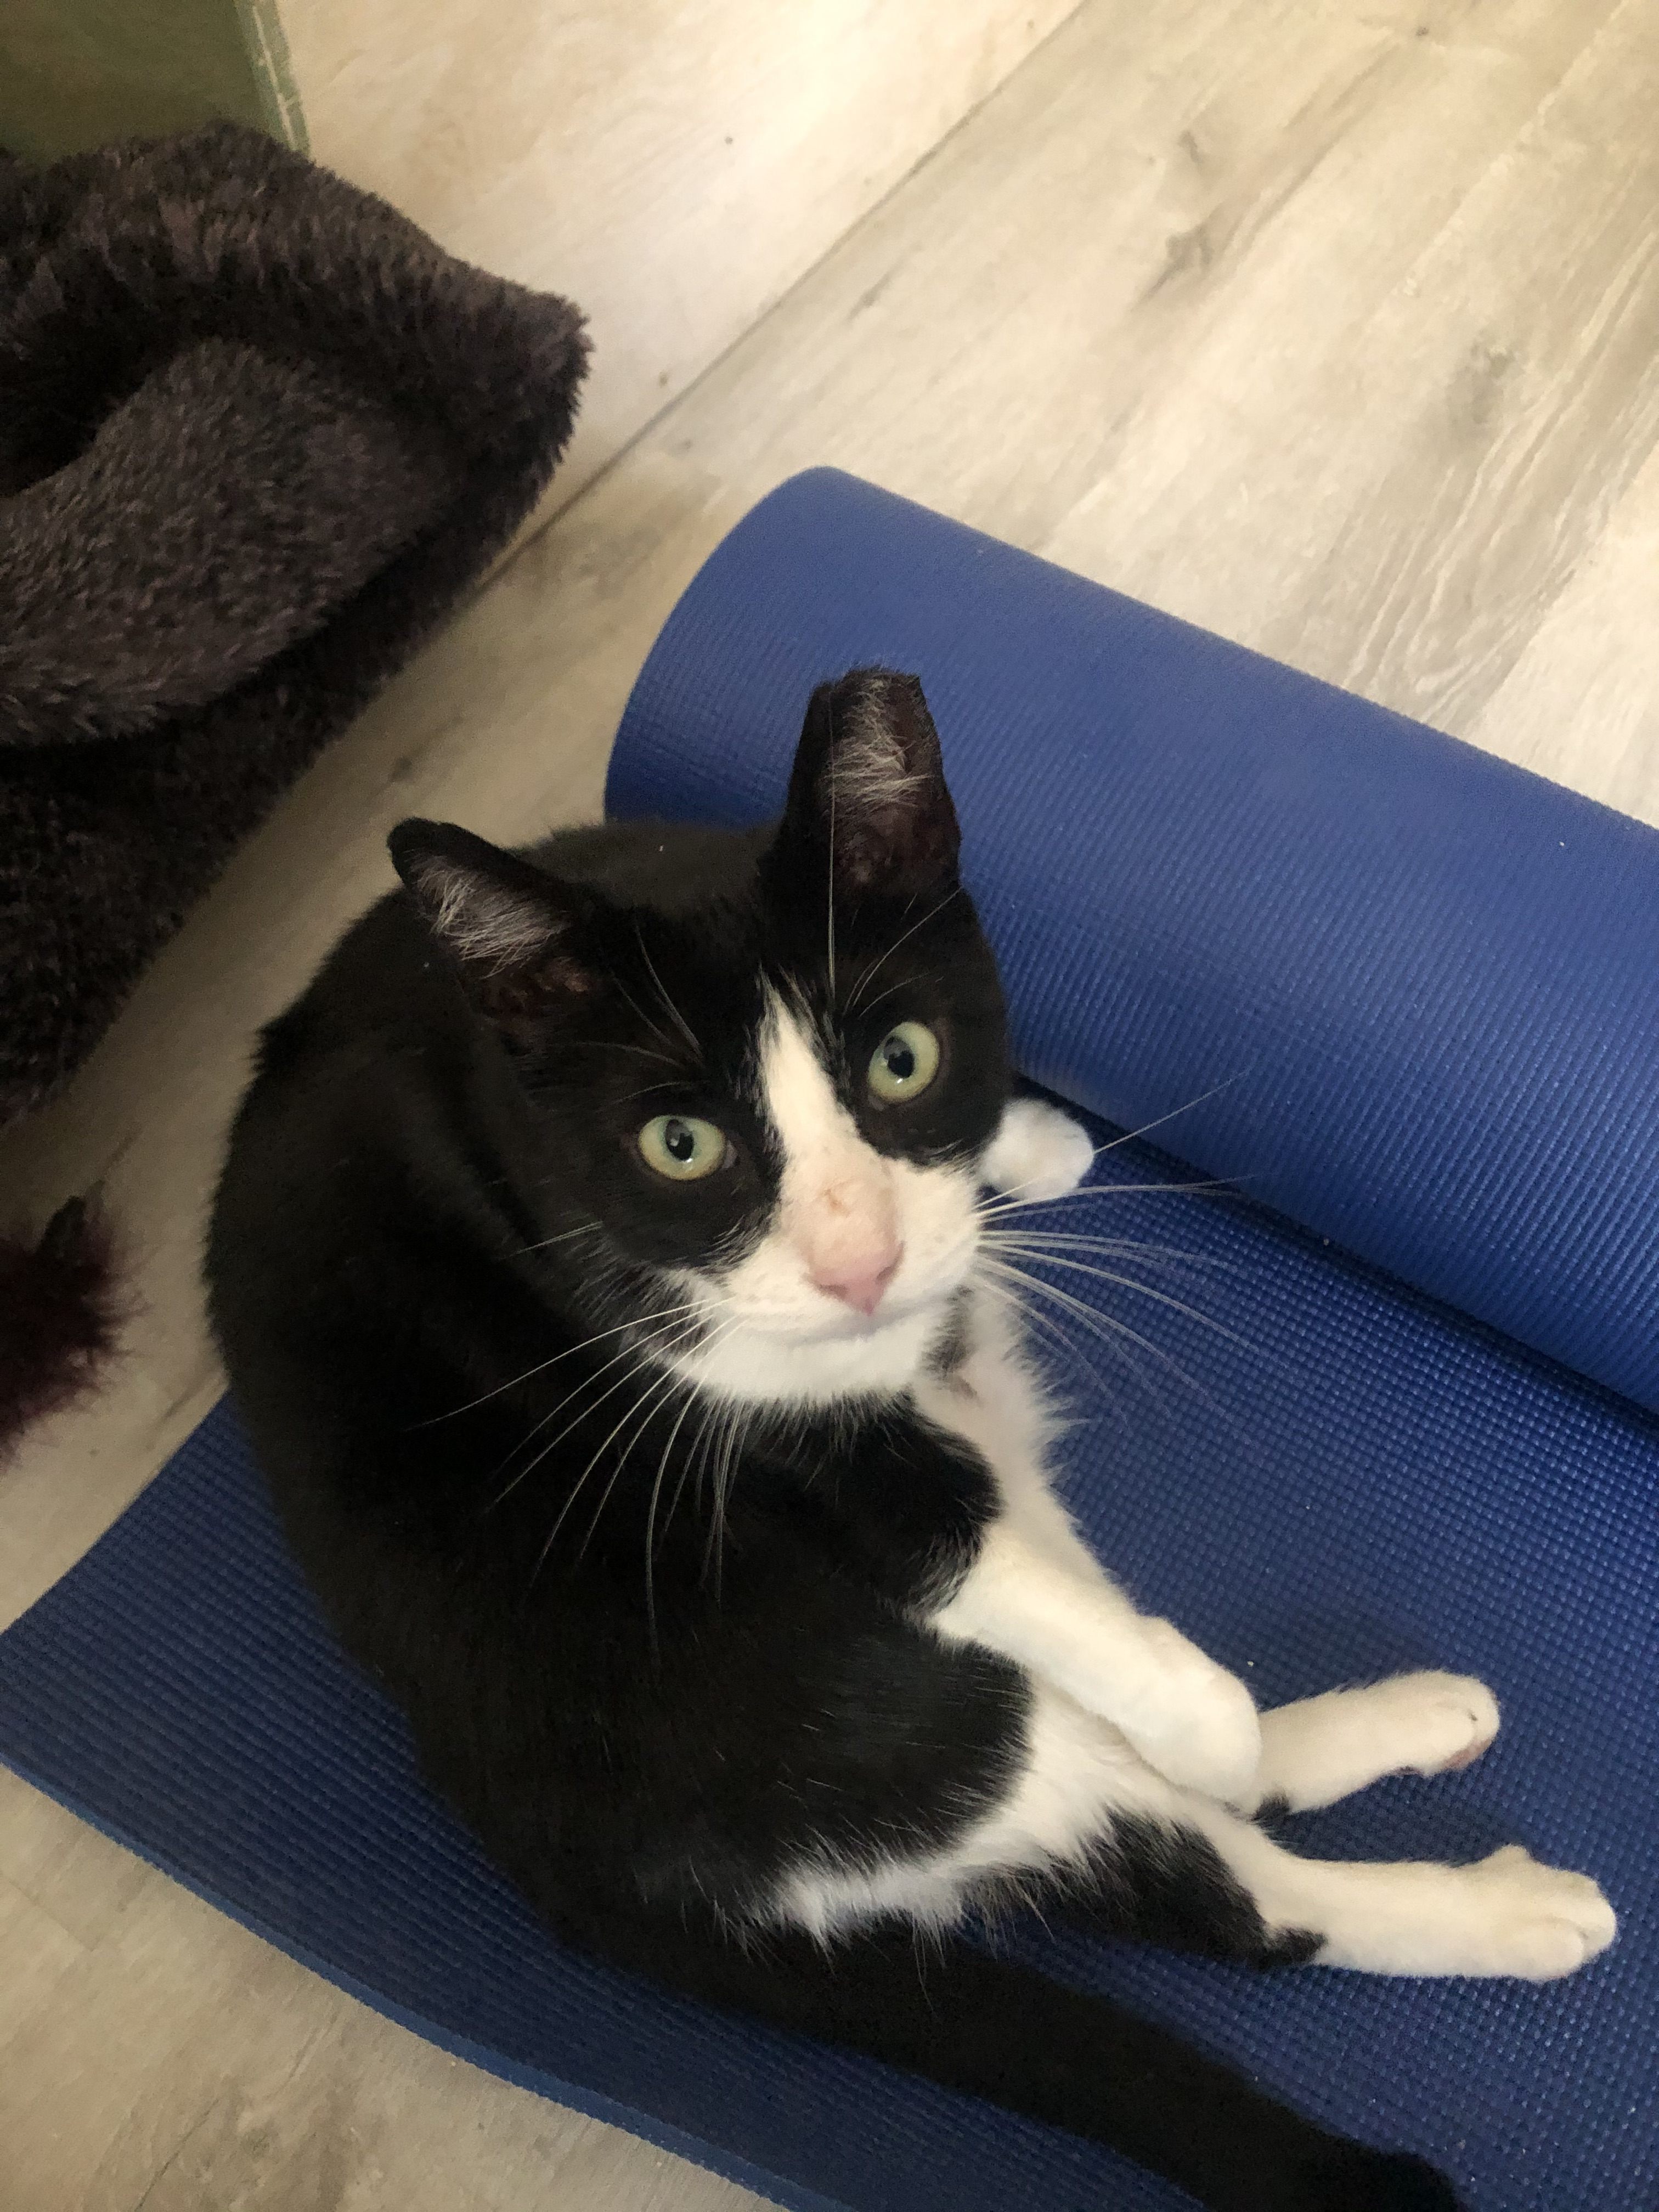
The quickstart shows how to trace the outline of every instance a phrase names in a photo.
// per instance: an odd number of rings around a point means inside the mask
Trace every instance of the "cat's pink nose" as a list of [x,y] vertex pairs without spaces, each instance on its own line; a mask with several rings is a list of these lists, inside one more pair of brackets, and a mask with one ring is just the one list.
[[898,1268],[902,1255],[901,1249],[896,1248],[871,1260],[868,1256],[844,1265],[821,1266],[814,1269],[811,1279],[817,1288],[866,1316],[873,1316]]

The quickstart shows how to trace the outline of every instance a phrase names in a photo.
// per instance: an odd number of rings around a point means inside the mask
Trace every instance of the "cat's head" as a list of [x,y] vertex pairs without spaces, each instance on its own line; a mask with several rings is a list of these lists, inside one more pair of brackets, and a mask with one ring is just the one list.
[[652,1316],[655,1354],[730,1397],[787,1402],[902,1387],[945,1335],[976,1254],[980,1164],[1009,1094],[1003,1003],[994,963],[958,874],[958,832],[933,725],[917,679],[872,668],[819,688],[809,705],[782,817],[770,834],[714,834],[651,823],[598,838],[556,875],[452,827],[409,821],[392,834],[392,856],[428,927],[448,952],[481,1025],[501,1036],[529,1109],[541,1211],[558,1237],[560,1275],[590,1286],[599,1316]]

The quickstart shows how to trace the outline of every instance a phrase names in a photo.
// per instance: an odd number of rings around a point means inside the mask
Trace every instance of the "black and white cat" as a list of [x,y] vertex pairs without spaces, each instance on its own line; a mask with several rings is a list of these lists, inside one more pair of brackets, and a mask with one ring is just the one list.
[[1319,1863],[1294,1856],[1252,1814],[1325,1804],[1390,1772],[1460,1766],[1492,1740],[1498,1710],[1480,1682],[1420,1674],[1258,1714],[1246,1687],[1117,1589],[1075,1532],[1044,1471],[1052,1421],[1017,1318],[983,1262],[987,1188],[1036,1198],[1070,1190],[1090,1164],[1087,1137],[1053,1108],[1012,1097],[999,979],[957,872],[957,827],[920,684],[868,669],[813,696],[781,823],[760,833],[632,823],[574,831],[513,855],[455,828],[408,821],[391,840],[403,884],[352,929],[296,1006],[269,1027],[218,1194],[209,1261],[214,1318],[237,1395],[298,1554],[347,1646],[407,1710],[428,1774],[564,1939],[678,1990],[856,2048],[1121,2148],[1222,2212],[1451,2206],[1451,2190],[1423,2164],[1333,2139],[1159,2031],[1036,1975],[958,1931],[1012,1902],[1261,1966],[1310,1962],[1388,1973],[1561,1976],[1604,1948],[1615,1923],[1595,1884],[1508,1849],[1474,1866]]

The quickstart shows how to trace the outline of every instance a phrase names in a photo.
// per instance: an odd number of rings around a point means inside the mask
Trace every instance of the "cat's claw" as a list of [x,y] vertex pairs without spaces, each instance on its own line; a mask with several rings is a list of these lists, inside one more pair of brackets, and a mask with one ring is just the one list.
[[996,1134],[981,1160],[982,1181],[1004,1195],[1036,1202],[1060,1197],[1077,1188],[1086,1175],[1095,1155],[1088,1132],[1063,1111],[1041,1099],[1020,1097],[1006,1107]]

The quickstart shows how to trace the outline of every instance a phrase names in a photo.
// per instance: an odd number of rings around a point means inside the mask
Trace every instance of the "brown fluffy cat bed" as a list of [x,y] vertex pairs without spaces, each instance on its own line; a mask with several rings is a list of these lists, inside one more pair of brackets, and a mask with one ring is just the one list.
[[[36,170],[0,156],[0,1122],[47,1099],[88,1053],[145,964],[274,800],[430,631],[532,507],[567,441],[586,352],[577,310],[456,262],[392,209],[250,131],[221,125],[170,142],[119,146]],[[15,1316],[35,1299],[49,1249],[27,1239],[0,1250],[0,1326],[13,1331],[13,1354],[0,1369],[0,1437],[24,1403],[51,1403],[58,1388],[18,1343]],[[23,1336],[64,1346],[62,1376],[80,1372],[97,1332],[95,1301],[74,1325]],[[76,1224],[68,1277],[84,1281],[84,1225]]]

